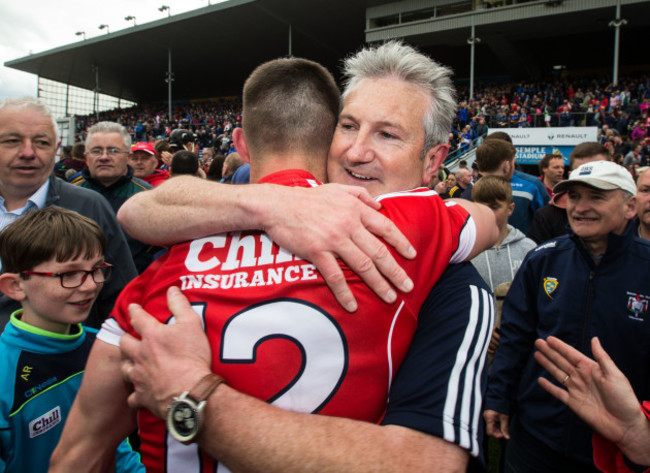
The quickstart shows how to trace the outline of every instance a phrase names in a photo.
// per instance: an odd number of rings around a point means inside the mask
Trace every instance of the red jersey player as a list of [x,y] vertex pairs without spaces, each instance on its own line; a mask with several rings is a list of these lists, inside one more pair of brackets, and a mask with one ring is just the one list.
[[[225,377],[231,386],[282,407],[303,412],[316,412],[377,422],[383,412],[391,379],[404,356],[417,325],[417,312],[427,294],[450,260],[460,261],[469,257],[475,242],[475,226],[465,210],[454,204],[445,205],[435,193],[422,189],[382,197],[383,212],[399,221],[398,225],[420,252],[421,259],[416,262],[403,262],[411,278],[418,281],[418,289],[389,305],[384,304],[351,272],[344,270],[362,309],[353,315],[343,312],[312,265],[273,244],[266,235],[259,233],[233,233],[205,238],[177,245],[129,287],[116,307],[114,322],[105,325],[101,341],[115,344],[119,334],[132,331],[126,313],[128,302],[138,300],[162,321],[170,322],[164,294],[168,286],[177,285],[188,294],[203,322],[213,347],[213,369]],[[304,186],[314,185],[324,177],[324,164],[314,164],[314,139],[302,148],[283,137],[283,147],[266,135],[262,147],[254,140],[257,130],[254,120],[247,121],[247,104],[262,124],[270,122],[252,104],[260,100],[271,114],[277,114],[278,103],[263,103],[270,87],[268,77],[277,77],[279,71],[286,71],[277,87],[284,88],[288,77],[308,77],[306,60],[272,61],[258,69],[248,81],[245,90],[244,132],[237,130],[237,149],[254,157],[251,177],[261,173],[270,182]],[[143,411],[140,421],[144,459],[151,471],[162,471],[171,464],[179,466],[181,458],[191,463],[200,461],[187,448],[165,438],[164,424]],[[401,99],[412,96],[405,107],[426,106],[427,93],[404,83]],[[293,97],[314,96],[322,87],[290,81]],[[445,146],[435,149],[422,161],[436,168],[447,151]],[[345,119],[362,121],[364,117],[352,107]],[[301,108],[283,96],[283,102],[293,103],[291,114],[299,114]],[[299,170],[272,172],[290,167],[309,170],[312,174]],[[257,94],[254,85],[265,88],[266,95]],[[343,147],[346,136],[333,141]],[[324,113],[320,110],[318,123],[323,124]],[[417,168],[406,166],[403,175]],[[340,127],[344,134],[350,130],[344,125]],[[182,471],[190,471],[185,463]]]

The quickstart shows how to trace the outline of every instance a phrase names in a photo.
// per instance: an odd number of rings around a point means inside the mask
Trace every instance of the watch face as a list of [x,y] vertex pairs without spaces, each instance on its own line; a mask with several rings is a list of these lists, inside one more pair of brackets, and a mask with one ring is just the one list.
[[192,440],[196,434],[198,430],[199,421],[198,417],[199,413],[194,405],[186,400],[176,400],[171,405],[167,417],[167,425],[170,432],[176,439],[182,442]]

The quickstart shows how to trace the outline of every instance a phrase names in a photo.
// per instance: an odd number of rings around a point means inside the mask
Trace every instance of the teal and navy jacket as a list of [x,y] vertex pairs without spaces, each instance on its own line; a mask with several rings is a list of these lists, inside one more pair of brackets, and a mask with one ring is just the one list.
[[[50,457],[58,442],[66,419],[79,388],[87,359],[96,334],[96,330],[78,325],[72,327],[73,334],[63,335],[42,330],[21,321],[18,317],[22,310],[13,313],[0,338],[0,452],[0,473],[10,472],[19,473],[39,473],[47,471]],[[138,453],[133,452],[125,440],[117,449],[117,472],[144,472],[144,467],[140,462]]]

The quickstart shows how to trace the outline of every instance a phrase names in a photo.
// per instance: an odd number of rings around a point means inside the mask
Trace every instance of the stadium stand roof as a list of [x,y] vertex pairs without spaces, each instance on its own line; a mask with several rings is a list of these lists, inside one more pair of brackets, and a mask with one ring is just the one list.
[[[289,54],[290,29],[292,55],[314,59],[337,74],[341,59],[367,42],[403,37],[443,63],[453,67],[459,80],[469,77],[469,48],[467,44],[472,18],[476,25],[476,36],[483,40],[476,47],[476,77],[541,78],[557,63],[569,69],[602,74],[612,68],[614,28],[607,26],[615,17],[615,2],[611,0],[489,0],[404,0],[391,2],[384,0],[231,0],[10,61],[4,65],[93,91],[98,77],[100,92],[136,102],[158,102],[167,100],[166,75],[170,50],[173,74],[173,100],[205,99],[215,97],[239,95],[245,78],[261,62]],[[622,16],[628,22],[621,30],[621,68],[648,70],[648,56],[643,54],[650,18],[650,0],[622,0]],[[487,3],[508,3],[503,7],[486,9]]]
[[[612,76],[614,29],[608,25],[616,16],[616,0],[487,0],[479,1],[443,0],[430,1],[416,0],[403,0],[369,6],[367,11],[366,41],[371,42],[403,37],[439,61],[454,68],[456,81],[469,78],[470,49],[467,42],[471,34],[472,21],[475,25],[475,36],[482,40],[476,45],[475,60],[476,77],[538,80],[549,76],[554,66],[561,65],[574,74]],[[644,44],[650,22],[650,2],[646,0],[621,0],[621,17],[627,21],[620,31],[620,64],[627,74],[640,70],[650,71],[650,60],[639,51],[638,45]]]
[[256,66],[265,61],[289,54],[289,24],[291,29],[293,55],[314,59],[335,71],[340,59],[364,43],[365,2],[356,0],[231,0],[151,22],[7,62],[6,66],[86,89],[94,90],[97,70],[100,91],[105,94],[140,102],[167,101],[166,73],[168,69],[168,51],[171,50],[174,100],[239,95],[244,80]]

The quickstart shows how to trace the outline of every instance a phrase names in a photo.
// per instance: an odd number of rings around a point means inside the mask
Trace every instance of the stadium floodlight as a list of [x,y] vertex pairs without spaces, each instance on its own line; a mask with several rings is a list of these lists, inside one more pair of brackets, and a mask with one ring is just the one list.
[[133,21],[133,26],[136,26],[136,17],[131,15],[129,15],[124,18],[127,21]]
[[74,34],[77,36],[83,36],[84,41],[86,39],[86,35],[85,31],[78,31]]
[[163,5],[161,6],[157,9],[161,12],[167,11],[168,17],[172,16],[170,14],[170,7],[166,5]]
[[110,32],[109,29],[109,25],[105,24],[102,24],[97,27],[101,30],[106,29],[107,34],[111,33]]

